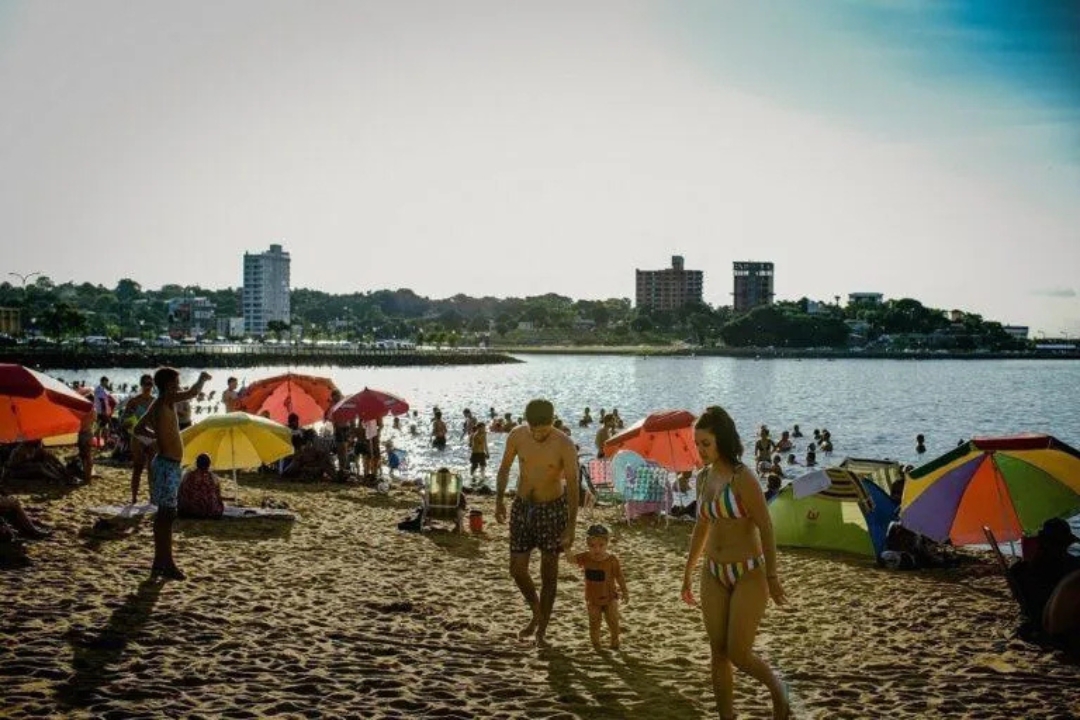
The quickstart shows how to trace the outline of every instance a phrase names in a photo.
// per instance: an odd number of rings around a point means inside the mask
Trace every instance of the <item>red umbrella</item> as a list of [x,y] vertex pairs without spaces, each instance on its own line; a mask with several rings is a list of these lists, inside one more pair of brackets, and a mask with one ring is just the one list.
[[85,417],[93,408],[92,403],[58,380],[16,364],[0,364],[0,442],[5,444],[35,440],[78,432]]
[[243,389],[237,399],[238,405],[236,410],[258,415],[268,412],[271,419],[286,425],[289,413],[297,413],[301,425],[308,425],[323,420],[326,412],[332,405],[331,395],[337,388],[330,378],[288,373],[257,381]]
[[331,416],[334,421],[340,423],[346,423],[358,418],[362,421],[374,420],[390,414],[401,415],[409,411],[409,404],[402,398],[382,391],[365,388],[362,391],[342,400],[331,409]]
[[693,470],[702,465],[694,440],[694,414],[684,410],[662,410],[649,415],[610,439],[604,444],[604,456],[610,458],[619,450],[628,449],[670,470],[678,472]]

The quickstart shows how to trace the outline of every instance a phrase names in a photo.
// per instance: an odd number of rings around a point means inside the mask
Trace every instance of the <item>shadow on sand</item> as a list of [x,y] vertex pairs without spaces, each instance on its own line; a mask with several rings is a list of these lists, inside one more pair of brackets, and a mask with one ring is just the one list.
[[73,629],[68,635],[68,641],[73,649],[73,661],[74,675],[63,685],[57,689],[57,697],[59,701],[70,706],[86,706],[97,700],[98,691],[112,680],[112,670],[121,659],[128,644],[140,636],[153,611],[162,587],[161,581],[145,580],[139,586],[137,592],[129,595],[122,606],[115,610],[104,628],[92,635],[91,631]]

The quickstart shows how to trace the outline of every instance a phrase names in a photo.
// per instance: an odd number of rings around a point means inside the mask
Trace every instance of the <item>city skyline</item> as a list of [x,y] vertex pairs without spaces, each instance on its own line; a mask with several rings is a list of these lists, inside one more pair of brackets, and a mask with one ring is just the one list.
[[634,297],[633,268],[662,268],[674,254],[705,273],[705,302],[731,305],[730,264],[752,257],[776,263],[776,299],[828,299],[860,290],[918,299],[929,307],[959,308],[1050,335],[1080,335],[1080,242],[1080,149],[1075,130],[1080,110],[1077,10],[1051,4],[824,2],[772,8],[734,2],[547,4],[320,3],[269,0],[216,7],[158,2],[7,2],[0,10],[0,237],[9,272],[112,285],[127,276],[151,288],[170,283],[218,288],[242,285],[237,258],[247,250],[281,242],[293,252],[292,285],[339,293],[405,286],[426,297],[562,294],[579,299]]

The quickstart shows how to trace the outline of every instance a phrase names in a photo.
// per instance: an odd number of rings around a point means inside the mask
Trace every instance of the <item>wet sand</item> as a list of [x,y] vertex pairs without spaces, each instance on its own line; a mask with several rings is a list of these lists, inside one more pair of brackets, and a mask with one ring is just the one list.
[[[416,493],[396,485],[388,496],[357,486],[286,484],[254,476],[241,477],[241,501],[256,506],[267,496],[285,502],[303,518],[290,530],[266,521],[178,522],[177,559],[190,578],[185,582],[148,583],[152,546],[149,522],[124,533],[93,535],[86,507],[125,501],[128,472],[107,467],[91,486],[62,492],[16,484],[17,495],[57,531],[51,539],[29,544],[30,568],[0,570],[0,717],[126,717],[135,716],[422,718],[715,718],[708,678],[708,653],[698,612],[683,606],[678,596],[691,524],[616,526],[612,549],[622,560],[632,598],[623,611],[624,636],[621,651],[598,653],[589,645],[580,571],[563,562],[550,649],[539,650],[514,641],[528,615],[507,573],[507,528],[494,524],[492,498],[471,498],[485,513],[485,534],[456,536],[446,528],[418,535],[395,530],[416,504]],[[789,610],[769,609],[756,646],[789,680],[798,718],[1080,718],[1080,667],[1012,638],[1018,617],[1003,580],[988,561],[948,571],[892,573],[858,560],[781,550],[780,572],[791,603]],[[770,718],[766,691],[738,672],[736,706],[741,718]],[[587,522],[614,520],[613,511],[582,512],[578,535],[580,548]]]

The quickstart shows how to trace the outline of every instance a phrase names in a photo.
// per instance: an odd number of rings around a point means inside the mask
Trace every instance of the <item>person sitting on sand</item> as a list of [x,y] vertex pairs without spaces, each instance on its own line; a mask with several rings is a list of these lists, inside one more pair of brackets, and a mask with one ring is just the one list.
[[[675,498],[680,504],[673,506],[670,513],[672,517],[683,517],[689,520],[694,519],[696,515],[697,503],[695,496],[691,493],[694,487],[692,482],[693,478],[693,471],[685,471],[678,474],[675,483]],[[685,502],[685,498],[690,498],[690,502],[682,505],[681,503]]]
[[202,519],[217,519],[222,516],[224,509],[220,481],[211,471],[211,457],[203,452],[196,459],[196,467],[185,474],[181,481],[177,503],[177,513],[179,517]]
[[329,452],[317,442],[317,435],[313,429],[305,429],[302,433],[302,437],[300,443],[286,465],[281,474],[285,479],[318,481],[325,480],[331,481],[335,479],[336,475],[333,458]]
[[0,520],[9,524],[18,534],[19,538],[34,539],[42,539],[48,537],[52,534],[52,530],[32,520],[16,497],[0,493]]
[[1008,572],[1020,590],[1024,613],[1028,620],[1023,629],[1029,630],[1041,627],[1044,609],[1059,582],[1068,575],[1080,569],[1080,558],[1069,554],[1069,546],[1080,541],[1065,519],[1053,518],[1044,523],[1037,536],[1037,548],[1031,560],[1021,560],[1010,567]]
[[629,602],[629,594],[619,560],[608,551],[609,537],[608,529],[602,525],[597,524],[589,527],[587,531],[588,551],[577,554],[574,559],[584,572],[586,605],[588,614],[590,638],[593,648],[601,649],[600,634],[601,619],[606,622],[610,635],[610,647],[618,650],[620,646],[619,601]]
[[19,444],[11,450],[6,467],[6,474],[12,477],[30,480],[46,480],[51,482],[77,484],[81,482],[82,478],[68,470],[64,463],[45,449],[41,441],[32,441]]

